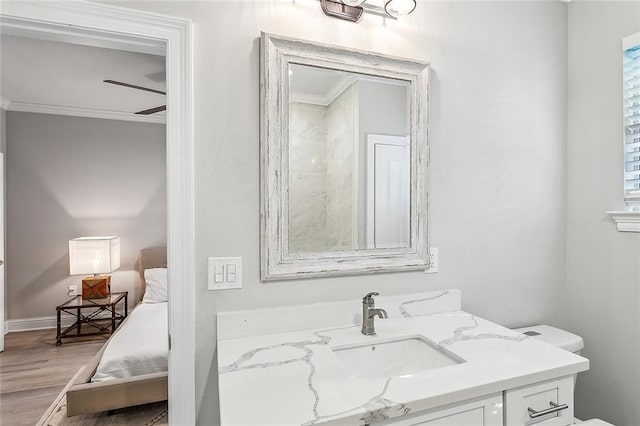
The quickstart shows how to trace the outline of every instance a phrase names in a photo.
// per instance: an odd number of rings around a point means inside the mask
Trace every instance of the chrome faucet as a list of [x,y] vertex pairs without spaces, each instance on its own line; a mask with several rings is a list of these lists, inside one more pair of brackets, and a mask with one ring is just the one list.
[[375,330],[374,317],[377,316],[381,318],[388,318],[387,312],[383,309],[375,308],[375,302],[372,296],[377,296],[380,294],[376,292],[372,292],[365,295],[362,302],[363,321],[361,333],[365,335],[374,335],[376,334]]

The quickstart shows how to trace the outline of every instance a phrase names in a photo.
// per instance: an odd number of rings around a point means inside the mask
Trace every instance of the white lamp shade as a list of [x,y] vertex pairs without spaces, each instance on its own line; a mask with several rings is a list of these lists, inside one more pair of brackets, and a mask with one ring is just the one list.
[[114,236],[108,236],[104,237],[82,237],[69,240],[69,253],[70,275],[110,273],[116,270],[120,267],[120,237]]

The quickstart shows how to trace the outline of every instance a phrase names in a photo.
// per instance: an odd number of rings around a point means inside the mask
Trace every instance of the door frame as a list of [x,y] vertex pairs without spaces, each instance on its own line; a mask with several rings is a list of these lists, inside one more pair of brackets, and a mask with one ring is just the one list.
[[196,424],[195,378],[195,321],[194,224],[194,142],[193,119],[193,53],[192,22],[188,19],[163,15],[103,4],[79,1],[41,2],[3,1],[0,17],[0,33],[145,53],[166,54],[167,94],[166,134],[167,150],[167,238],[170,348],[169,355],[169,422],[173,424]]
[[369,250],[375,248],[375,149],[376,145],[386,145],[405,146],[410,147],[410,138],[408,135],[404,136],[394,135],[372,134],[367,134],[367,174],[366,191],[367,195],[366,226],[366,246]]
[[[6,279],[4,261],[6,260],[5,255],[6,226],[5,225],[6,218],[5,209],[6,192],[5,183],[6,182],[5,173],[4,152],[0,152],[0,228],[2,237],[0,239],[0,323],[0,352],[4,352],[4,337],[7,331],[7,328],[5,323],[6,313],[6,299],[5,295],[6,289]],[[4,128],[0,129],[1,132],[6,132],[6,121],[4,122]]]

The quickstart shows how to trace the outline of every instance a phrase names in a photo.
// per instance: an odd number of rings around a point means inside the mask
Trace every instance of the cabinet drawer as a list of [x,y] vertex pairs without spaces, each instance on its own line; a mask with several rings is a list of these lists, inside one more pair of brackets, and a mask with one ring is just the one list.
[[572,425],[574,420],[573,399],[573,387],[574,381],[572,376],[566,377],[510,390],[505,392],[506,424],[510,426],[528,425],[549,426],[563,426]]
[[503,397],[502,393],[497,393],[486,397],[470,400],[416,413],[412,413],[402,417],[388,420],[378,423],[372,423],[371,426],[473,426],[503,426]]

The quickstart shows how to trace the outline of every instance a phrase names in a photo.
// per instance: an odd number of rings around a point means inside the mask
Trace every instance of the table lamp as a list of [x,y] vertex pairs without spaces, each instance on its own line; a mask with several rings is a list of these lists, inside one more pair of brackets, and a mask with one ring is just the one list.
[[87,276],[82,281],[82,299],[95,299],[108,297],[110,293],[110,275],[99,275],[111,273],[120,267],[120,237],[114,236],[105,236],[103,237],[82,237],[69,240],[69,253],[70,275],[94,274],[91,276]]

